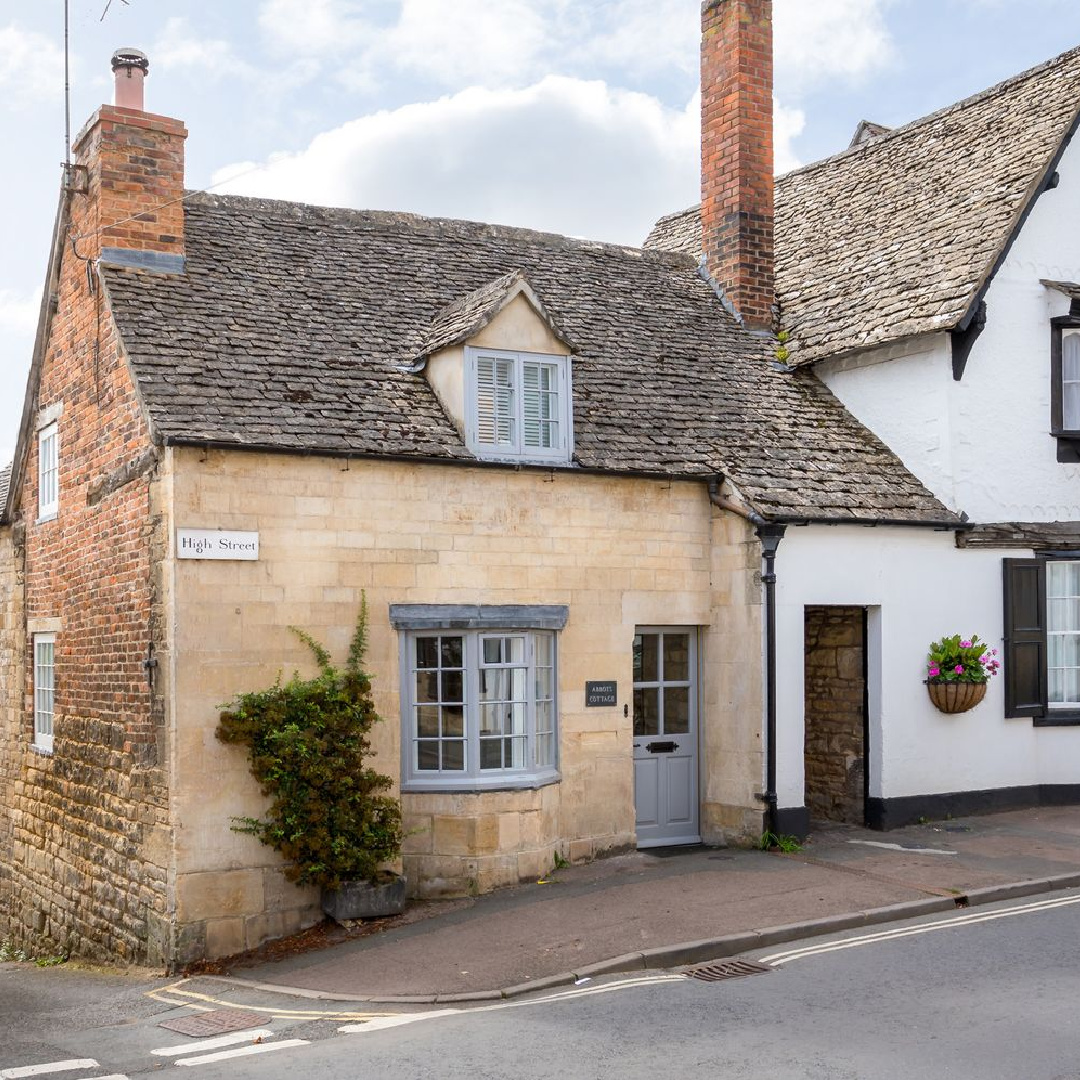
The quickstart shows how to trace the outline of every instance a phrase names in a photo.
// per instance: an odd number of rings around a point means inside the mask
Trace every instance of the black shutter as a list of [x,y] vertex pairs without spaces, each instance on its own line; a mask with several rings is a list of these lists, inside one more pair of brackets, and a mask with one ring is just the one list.
[[1036,717],[1045,715],[1047,708],[1047,653],[1045,560],[1031,559],[1007,559],[1003,561],[1004,583],[1004,645],[1005,713],[1006,717]]

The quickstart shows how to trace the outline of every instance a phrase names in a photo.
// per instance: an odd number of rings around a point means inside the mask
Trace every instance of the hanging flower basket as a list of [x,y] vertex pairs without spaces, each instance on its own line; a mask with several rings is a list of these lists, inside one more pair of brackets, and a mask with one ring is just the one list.
[[939,711],[949,714],[966,712],[980,703],[986,694],[988,680],[996,674],[1000,667],[996,649],[991,649],[975,635],[962,640],[959,634],[931,643],[927,660],[927,677],[925,681],[931,701]]
[[952,714],[966,712],[980,703],[986,695],[987,682],[933,682],[927,681],[927,688],[931,701],[940,712]]

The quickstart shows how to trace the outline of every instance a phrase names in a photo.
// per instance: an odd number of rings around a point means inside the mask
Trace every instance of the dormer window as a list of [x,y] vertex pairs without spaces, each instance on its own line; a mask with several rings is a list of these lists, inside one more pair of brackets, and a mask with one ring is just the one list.
[[467,439],[469,447],[478,457],[497,460],[516,460],[559,463],[569,461],[571,442],[570,391],[570,357],[470,347],[466,349],[467,421]]

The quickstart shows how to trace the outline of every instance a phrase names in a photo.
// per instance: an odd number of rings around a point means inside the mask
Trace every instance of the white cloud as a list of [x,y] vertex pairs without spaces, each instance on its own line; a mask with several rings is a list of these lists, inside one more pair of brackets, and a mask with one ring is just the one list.
[[39,103],[42,86],[51,89],[63,86],[63,52],[50,37],[30,31],[22,30],[13,24],[0,28],[0,106],[13,110],[30,107]]
[[816,83],[839,78],[848,81],[861,79],[895,61],[895,49],[882,15],[886,0],[776,0],[774,11],[775,81],[782,97],[792,97]]
[[218,78],[248,72],[249,68],[235,55],[231,45],[222,39],[199,38],[193,31],[187,19],[180,17],[171,17],[167,21],[150,52],[155,65],[167,69],[197,69],[202,77]]
[[373,28],[361,17],[362,5],[348,0],[264,0],[258,16],[258,24],[269,45],[278,51],[290,55],[298,53],[309,56],[335,54],[355,48],[371,35]]
[[364,117],[318,136],[301,152],[275,155],[265,170],[229,181],[251,165],[242,163],[220,170],[213,179],[226,191],[334,205],[401,210],[511,224],[634,244],[640,243],[657,215],[694,202],[698,191],[698,124],[696,103],[684,110],[670,110],[650,96],[612,89],[602,82],[551,76],[523,90],[492,90],[475,87],[430,103],[410,105]]
[[799,109],[786,107],[774,98],[774,151],[775,161],[774,170],[777,176],[799,167],[802,163],[792,147],[793,140],[801,134],[805,127],[805,113]]

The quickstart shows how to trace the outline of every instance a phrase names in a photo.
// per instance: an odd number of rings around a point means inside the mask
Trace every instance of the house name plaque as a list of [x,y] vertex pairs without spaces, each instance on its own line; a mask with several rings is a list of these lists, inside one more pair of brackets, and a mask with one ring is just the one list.
[[177,558],[184,559],[257,561],[259,557],[259,533],[223,530],[178,528],[176,536]]
[[617,705],[617,681],[586,681],[586,707],[611,706]]

